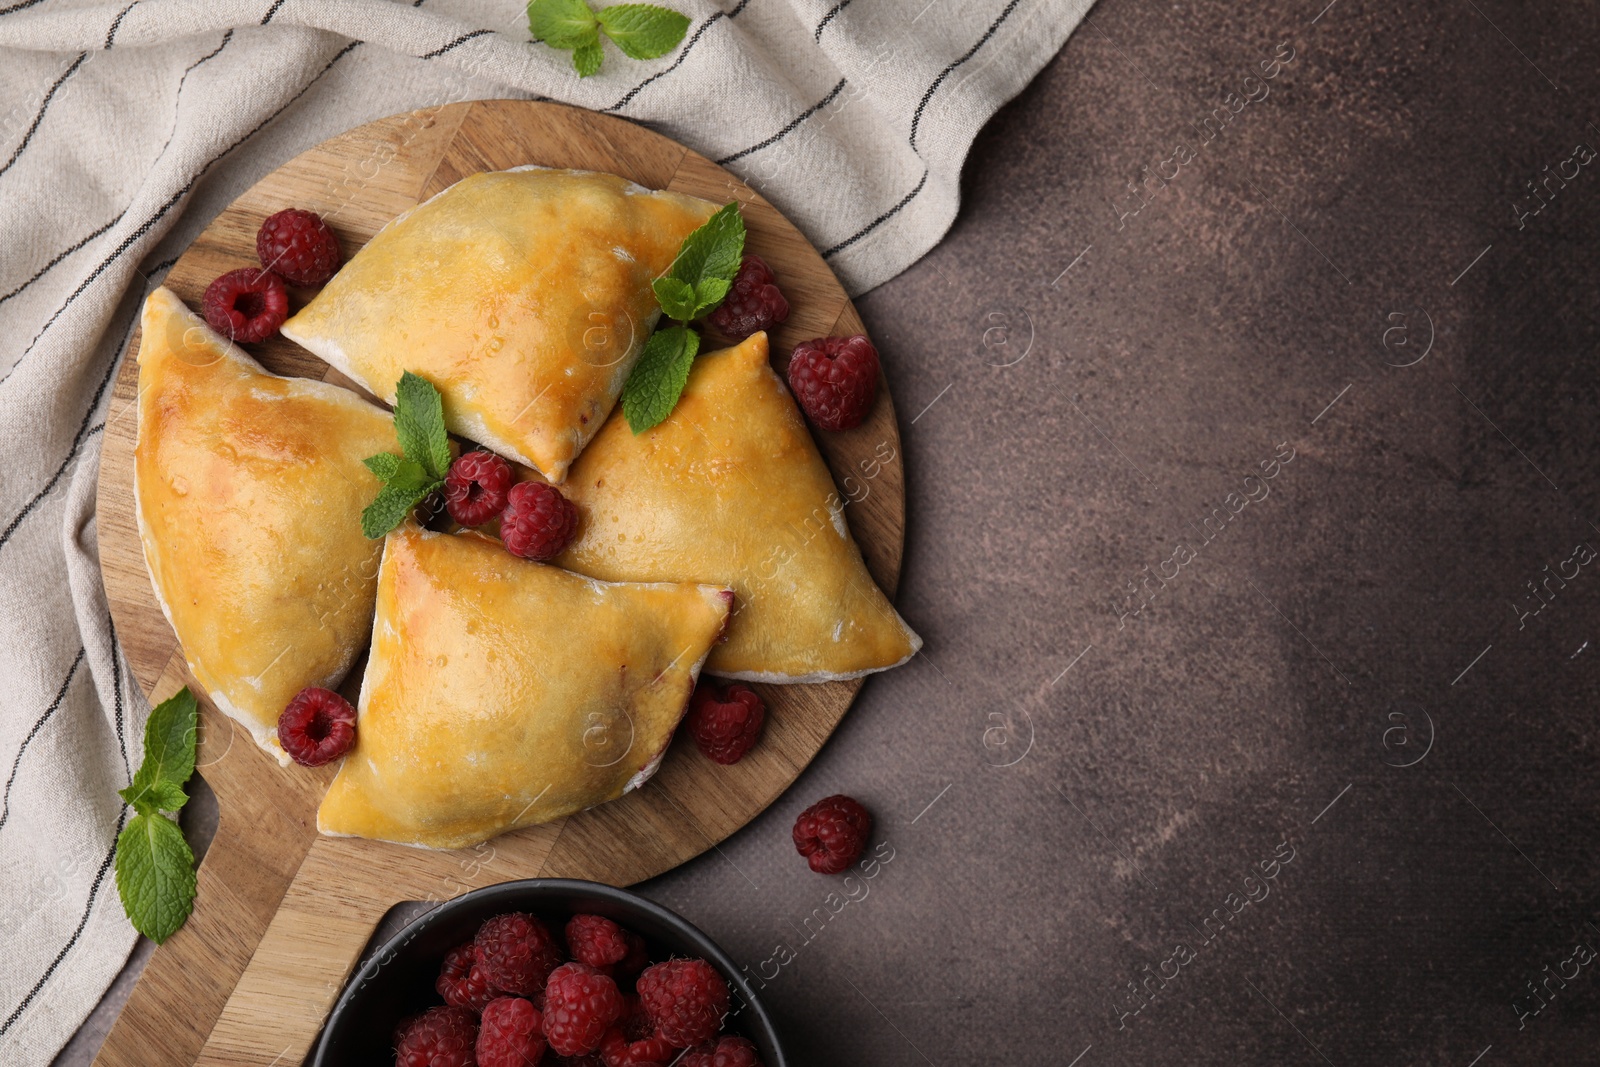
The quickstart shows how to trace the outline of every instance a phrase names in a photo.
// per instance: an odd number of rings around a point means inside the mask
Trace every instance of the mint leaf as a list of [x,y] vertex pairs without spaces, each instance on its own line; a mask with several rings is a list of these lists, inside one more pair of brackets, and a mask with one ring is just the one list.
[[409,489],[388,483],[381,489],[373,502],[362,512],[362,528],[364,535],[371,539],[381,538],[403,522],[417,505],[432,491],[433,485]]
[[397,471],[402,457],[389,453],[381,453],[362,460],[364,465],[377,477],[382,481],[386,482],[392,479]]
[[162,814],[137,813],[118,837],[115,864],[115,877],[118,891],[126,912],[136,930],[160,944],[182,926],[191,912],[196,892],[194,857],[177,824]]
[[726,205],[683,241],[678,255],[666,276],[685,282],[695,290],[697,315],[709,310],[727,294],[726,286],[716,293],[706,284],[714,280],[731,284],[742,259],[746,233],[744,224],[736,202]]
[[158,780],[150,780],[152,776],[146,774],[145,767],[141,767],[128,787],[118,791],[121,798],[140,814],[153,814],[165,811],[178,811],[187,803],[188,795],[179,784]]
[[362,529],[368,538],[381,538],[400,523],[422,499],[441,485],[451,465],[450,444],[444,423],[441,394],[427,379],[406,371],[397,384],[394,416],[396,433],[404,454],[380,453],[363,460],[369,470],[384,482],[376,498],[362,513]]
[[598,11],[598,21],[606,34],[628,57],[642,60],[658,58],[672,51],[683,39],[690,22],[688,17],[676,11],[649,4],[621,4]]
[[160,943],[182,925],[191,912],[196,889],[194,858],[177,824],[160,812],[180,810],[189,799],[182,787],[194,773],[198,706],[192,691],[185,688],[152,710],[144,733],[144,757],[129,786],[118,793],[137,812],[118,837],[115,864],[116,885],[125,910],[137,931]]
[[434,480],[444,479],[450,465],[449,443],[442,411],[442,398],[436,388],[425,379],[407,371],[402,376],[397,386],[395,409],[395,430],[406,459],[414,461]]
[[698,317],[712,310],[722,302],[731,288],[732,282],[730,278],[713,277],[702,280],[695,288],[695,309],[693,317]]
[[598,72],[603,62],[603,52],[599,35],[596,31],[590,40],[578,45],[573,52],[573,60],[574,66],[580,77],[588,77]]
[[691,321],[695,316],[696,296],[694,288],[690,283],[672,276],[664,276],[654,280],[652,284],[653,291],[662,310],[669,318],[680,321]]
[[397,465],[394,474],[388,479],[388,484],[400,489],[430,491],[438,486],[440,479],[430,477],[420,464],[409,458],[402,458]]
[[647,341],[639,360],[628,379],[623,392],[624,414],[632,430],[637,434],[662,422],[673,410],[686,383],[691,365],[699,347],[699,335],[685,325],[673,325],[656,331]]
[[[144,761],[133,778],[133,783],[153,790],[156,784],[183,785],[195,771],[195,727],[200,719],[200,705],[195,704],[195,694],[185,687],[155,706],[144,726]],[[139,806],[135,801],[125,797],[130,805]],[[167,811],[182,807],[179,802]]]
[[598,44],[596,16],[584,0],[532,0],[527,7],[530,31],[534,37],[557,49],[577,49],[590,43]]

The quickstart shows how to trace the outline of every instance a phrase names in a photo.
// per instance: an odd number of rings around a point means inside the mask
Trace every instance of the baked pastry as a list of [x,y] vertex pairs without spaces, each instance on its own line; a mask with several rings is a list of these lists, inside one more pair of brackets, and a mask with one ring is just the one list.
[[738,596],[727,639],[713,650],[705,670],[724,677],[769,682],[816,682],[851,678],[904,663],[922,644],[871,579],[846,523],[842,500],[790,394],[768,362],[768,338],[759,332],[735,347],[697,358],[676,408],[664,422],[636,436],[621,415],[612,418],[575,464],[565,492],[583,515],[577,538],[556,562],[573,570],[607,581],[695,581],[730,586]]
[[158,601],[180,641],[190,672],[219,708],[250,730],[257,742],[288,763],[274,736],[278,716],[303,686],[337,686],[369,636],[381,544],[363,536],[359,516],[379,488],[361,458],[399,448],[391,415],[347,390],[314,380],[276,377],[211,329],[167,288],[157,288],[143,310],[134,494],[144,555]]
[[302,310],[284,324],[281,331],[391,404],[402,372],[408,369],[432,382],[442,393],[448,428],[534,469],[556,483],[608,416],[660,312],[649,284],[672,264],[684,238],[708,219],[718,205],[678,194],[650,191],[614,175],[541,167],[471,175],[386,225]]
[[496,540],[474,532],[447,534],[424,531],[409,521],[388,535],[380,571],[372,646],[359,700],[357,738],[319,808],[318,827],[325,834],[356,836],[442,849],[465,847],[512,829],[547,821],[617,798],[653,775],[684,712],[702,662],[726,623],[731,595],[721,586],[685,584],[609,584],[512,556]]

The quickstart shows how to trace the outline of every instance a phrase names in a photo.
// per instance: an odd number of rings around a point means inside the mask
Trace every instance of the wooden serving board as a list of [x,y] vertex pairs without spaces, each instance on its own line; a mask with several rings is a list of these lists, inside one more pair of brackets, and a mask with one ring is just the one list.
[[[398,901],[446,899],[482,885],[525,877],[573,877],[625,885],[659,874],[713,847],[756,816],[796,778],[836,727],[862,683],[757,687],[770,710],[762,742],[735,767],[716,767],[680,738],[649,785],[601,808],[506,835],[470,851],[434,852],[316,834],[315,809],[335,769],[281,768],[213,706],[188,676],[175,638],[154,597],[136,530],[132,485],[138,338],[136,334],[110,401],[98,493],[98,531],[103,575],[115,623],[133,674],[153,702],[190,683],[203,704],[197,767],[219,798],[221,825],[199,869],[196,909],[186,925],[155,952],[96,1061],[108,1067],[191,1064],[284,1065],[302,1063],[328,1010],[379,920]],[[741,203],[751,249],[772,264],[793,310],[772,340],[779,371],[795,342],[812,337],[863,332],[858,315],[826,263],[798,231],[753,190],[703,157],[659,135],[624,121],[554,104],[481,100],[404,114],[361,126],[304,153],[262,180],[218,217],[174,266],[164,282],[195,309],[208,282],[226,270],[255,265],[254,236],[265,216],[290,205],[323,213],[351,256],[390,219],[468,174],[531,164],[614,172],[648,187]],[[904,482],[894,410],[885,386],[869,422],[853,431],[820,438],[871,573],[891,596],[899,575],[904,529]],[[279,338],[251,349],[274,372],[349,382],[312,355]],[[345,688],[353,698],[359,662]],[[294,293],[293,310],[308,296]]]

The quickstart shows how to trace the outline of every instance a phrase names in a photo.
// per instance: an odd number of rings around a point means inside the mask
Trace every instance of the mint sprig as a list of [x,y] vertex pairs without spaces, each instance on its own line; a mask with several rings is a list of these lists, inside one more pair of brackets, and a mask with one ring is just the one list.
[[718,210],[709,220],[685,238],[674,261],[665,274],[653,281],[652,287],[664,316],[674,323],[659,327],[649,338],[623,389],[623,413],[635,434],[661,423],[671,412],[678,401],[699,348],[700,336],[686,324],[711,312],[725,299],[742,260],[746,231],[736,201]]
[[118,793],[136,812],[118,837],[114,878],[124,909],[136,930],[160,944],[181,927],[192,911],[196,890],[194,857],[175,819],[162,812],[177,813],[189,799],[183,787],[194,771],[198,709],[194,694],[185,688],[153,709],[144,734],[144,759],[129,785]]
[[587,77],[599,71],[603,58],[601,35],[608,37],[628,57],[641,60],[658,58],[669,53],[682,41],[690,22],[688,17],[676,11],[650,4],[619,4],[596,11],[584,0],[532,0],[526,7],[532,36],[557,50],[572,50],[574,66],[580,77]]
[[450,447],[442,410],[442,397],[436,388],[424,378],[406,371],[397,385],[394,415],[396,434],[404,454],[382,453],[365,458],[364,464],[384,484],[372,504],[362,512],[362,529],[367,538],[380,538],[400,524],[425,497],[441,487],[451,464]]

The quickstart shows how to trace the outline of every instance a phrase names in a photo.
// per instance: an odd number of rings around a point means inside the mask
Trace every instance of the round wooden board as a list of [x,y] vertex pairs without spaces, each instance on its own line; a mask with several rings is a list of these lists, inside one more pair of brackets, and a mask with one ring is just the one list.
[[[505,835],[471,851],[433,852],[315,834],[315,809],[334,769],[281,768],[194,689],[203,705],[198,767],[220,800],[220,827],[199,869],[197,908],[185,927],[156,951],[97,1060],[104,1064],[299,1064],[376,922],[397,901],[446,899],[477,886],[524,877],[575,877],[625,885],[659,874],[709,849],[755,817],[795,779],[839,723],[861,682],[758,687],[770,710],[762,743],[735,767],[716,767],[680,739],[650,784],[616,801],[561,821]],[[530,164],[614,172],[649,187],[742,204],[750,249],[771,263],[792,306],[791,319],[774,333],[774,353],[787,353],[799,339],[864,330],[854,308],[821,256],[781,214],[742,182],[693,151],[626,121],[559,105],[518,101],[477,101],[395,116],[354,129],[295,158],[259,182],[218,217],[176,263],[164,283],[196,309],[207,282],[229,269],[255,265],[254,234],[266,215],[293,205],[327,216],[349,257],[396,215],[469,174]],[[135,525],[132,486],[138,335],[118,376],[107,420],[98,495],[98,532],[103,574],[114,621],[133,674],[154,702],[190,682],[173,633],[153,596]],[[873,576],[892,597],[899,573],[904,529],[904,483],[895,413],[886,386],[869,421],[852,432],[825,435],[818,441],[848,506],[850,524]],[[280,337],[251,350],[273,372],[351,383],[310,354]]]

